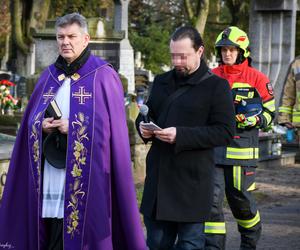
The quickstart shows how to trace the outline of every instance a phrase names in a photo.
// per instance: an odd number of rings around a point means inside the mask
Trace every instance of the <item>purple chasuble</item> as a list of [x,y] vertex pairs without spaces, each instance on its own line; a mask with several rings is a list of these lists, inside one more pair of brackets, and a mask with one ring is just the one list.
[[[146,249],[143,231],[141,226],[131,171],[130,151],[124,104],[122,85],[116,72],[105,62],[96,57],[91,55],[88,60],[71,78],[70,108],[65,191],[63,250],[142,250]],[[45,111],[49,103],[55,96],[66,76],[52,64],[42,74],[31,97],[22,122],[13,151],[3,196],[0,207],[0,249],[34,250],[47,249],[47,232],[41,217],[42,205],[42,139],[43,135],[41,126]]]

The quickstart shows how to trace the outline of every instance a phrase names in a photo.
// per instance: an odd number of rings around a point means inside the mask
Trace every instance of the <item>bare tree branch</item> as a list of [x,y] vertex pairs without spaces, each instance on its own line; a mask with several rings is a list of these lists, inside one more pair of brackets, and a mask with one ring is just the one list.
[[184,0],[184,4],[188,17],[189,20],[192,21],[194,17],[194,13],[192,5],[190,0]]
[[203,36],[205,29],[205,27],[209,11],[209,0],[202,0],[201,3],[201,7],[199,8],[199,12],[197,13],[197,17],[195,25],[196,28],[202,36]]
[[21,11],[21,5],[19,0],[13,0],[12,5],[12,16],[11,14],[12,22],[12,27],[13,39],[14,39],[17,46],[24,54],[27,54],[29,51],[29,46],[25,43],[23,39],[23,35],[21,23],[21,17],[20,19]]
[[184,4],[186,11],[187,12],[189,21],[192,23],[202,36],[204,33],[205,27],[208,14],[209,10],[209,0],[197,0],[197,2],[194,1],[192,5],[192,2],[189,0],[184,0]]

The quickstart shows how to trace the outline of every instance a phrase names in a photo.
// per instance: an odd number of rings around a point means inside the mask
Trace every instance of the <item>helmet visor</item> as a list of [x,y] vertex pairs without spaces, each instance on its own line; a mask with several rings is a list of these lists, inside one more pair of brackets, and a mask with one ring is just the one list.
[[238,44],[234,43],[228,39],[223,39],[219,41],[218,41],[215,46],[216,47],[230,46],[234,46],[239,48],[240,46]]

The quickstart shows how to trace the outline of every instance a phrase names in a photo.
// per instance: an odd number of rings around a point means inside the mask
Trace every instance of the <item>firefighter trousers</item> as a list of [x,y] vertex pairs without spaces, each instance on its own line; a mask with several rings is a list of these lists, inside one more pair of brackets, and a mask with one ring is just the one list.
[[211,212],[210,221],[205,222],[206,244],[205,250],[224,250],[226,241],[226,230],[223,211],[224,194],[226,194],[227,201],[235,219],[236,219],[239,232],[241,236],[240,250],[254,250],[261,234],[261,225],[259,211],[257,210],[254,198],[251,192],[255,189],[255,173],[256,167],[240,166],[233,166],[217,165],[215,169],[215,182],[213,206]]

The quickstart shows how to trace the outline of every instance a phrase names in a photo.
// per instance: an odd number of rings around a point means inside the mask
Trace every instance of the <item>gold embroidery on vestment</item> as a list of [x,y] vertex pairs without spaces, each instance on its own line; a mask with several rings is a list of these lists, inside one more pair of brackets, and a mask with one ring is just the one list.
[[66,76],[62,73],[62,75],[61,73],[58,77],[59,82],[60,81],[64,80]]
[[52,91],[54,87],[50,87],[48,91],[49,92],[44,93],[43,96],[44,100],[43,104],[45,104],[50,100],[48,99],[52,99],[53,98],[55,93],[53,92]]
[[40,175],[41,169],[40,162],[41,164],[40,157],[40,142],[39,133],[38,133],[41,123],[40,119],[42,114],[42,112],[40,112],[35,116],[33,124],[31,129],[32,129],[30,137],[34,139],[33,146],[32,145],[34,163],[36,164],[38,183],[37,190],[39,193],[40,185]]
[[73,184],[71,184],[71,189],[72,189],[67,208],[71,208],[71,212],[67,218],[67,233],[70,234],[73,239],[75,232],[79,234],[81,233],[78,228],[79,221],[83,219],[83,215],[80,214],[79,207],[81,203],[81,199],[85,196],[85,192],[83,190],[83,186],[84,184],[81,179],[82,177],[82,173],[83,169],[86,164],[86,156],[88,152],[84,144],[84,142],[88,141],[89,139],[86,131],[88,122],[88,118],[83,113],[79,112],[78,114],[75,114],[75,120],[71,123],[74,130],[75,135],[75,139],[72,145],[73,151],[73,156],[71,162],[73,166],[71,173],[73,180]]
[[72,97],[76,98],[77,99],[78,99],[80,105],[85,104],[86,100],[86,99],[91,98],[92,98],[92,93],[90,92],[85,92],[85,87],[80,85],[79,90],[80,91],[72,93]]
[[74,73],[71,77],[74,81],[78,80],[80,77],[80,75],[78,73]]

